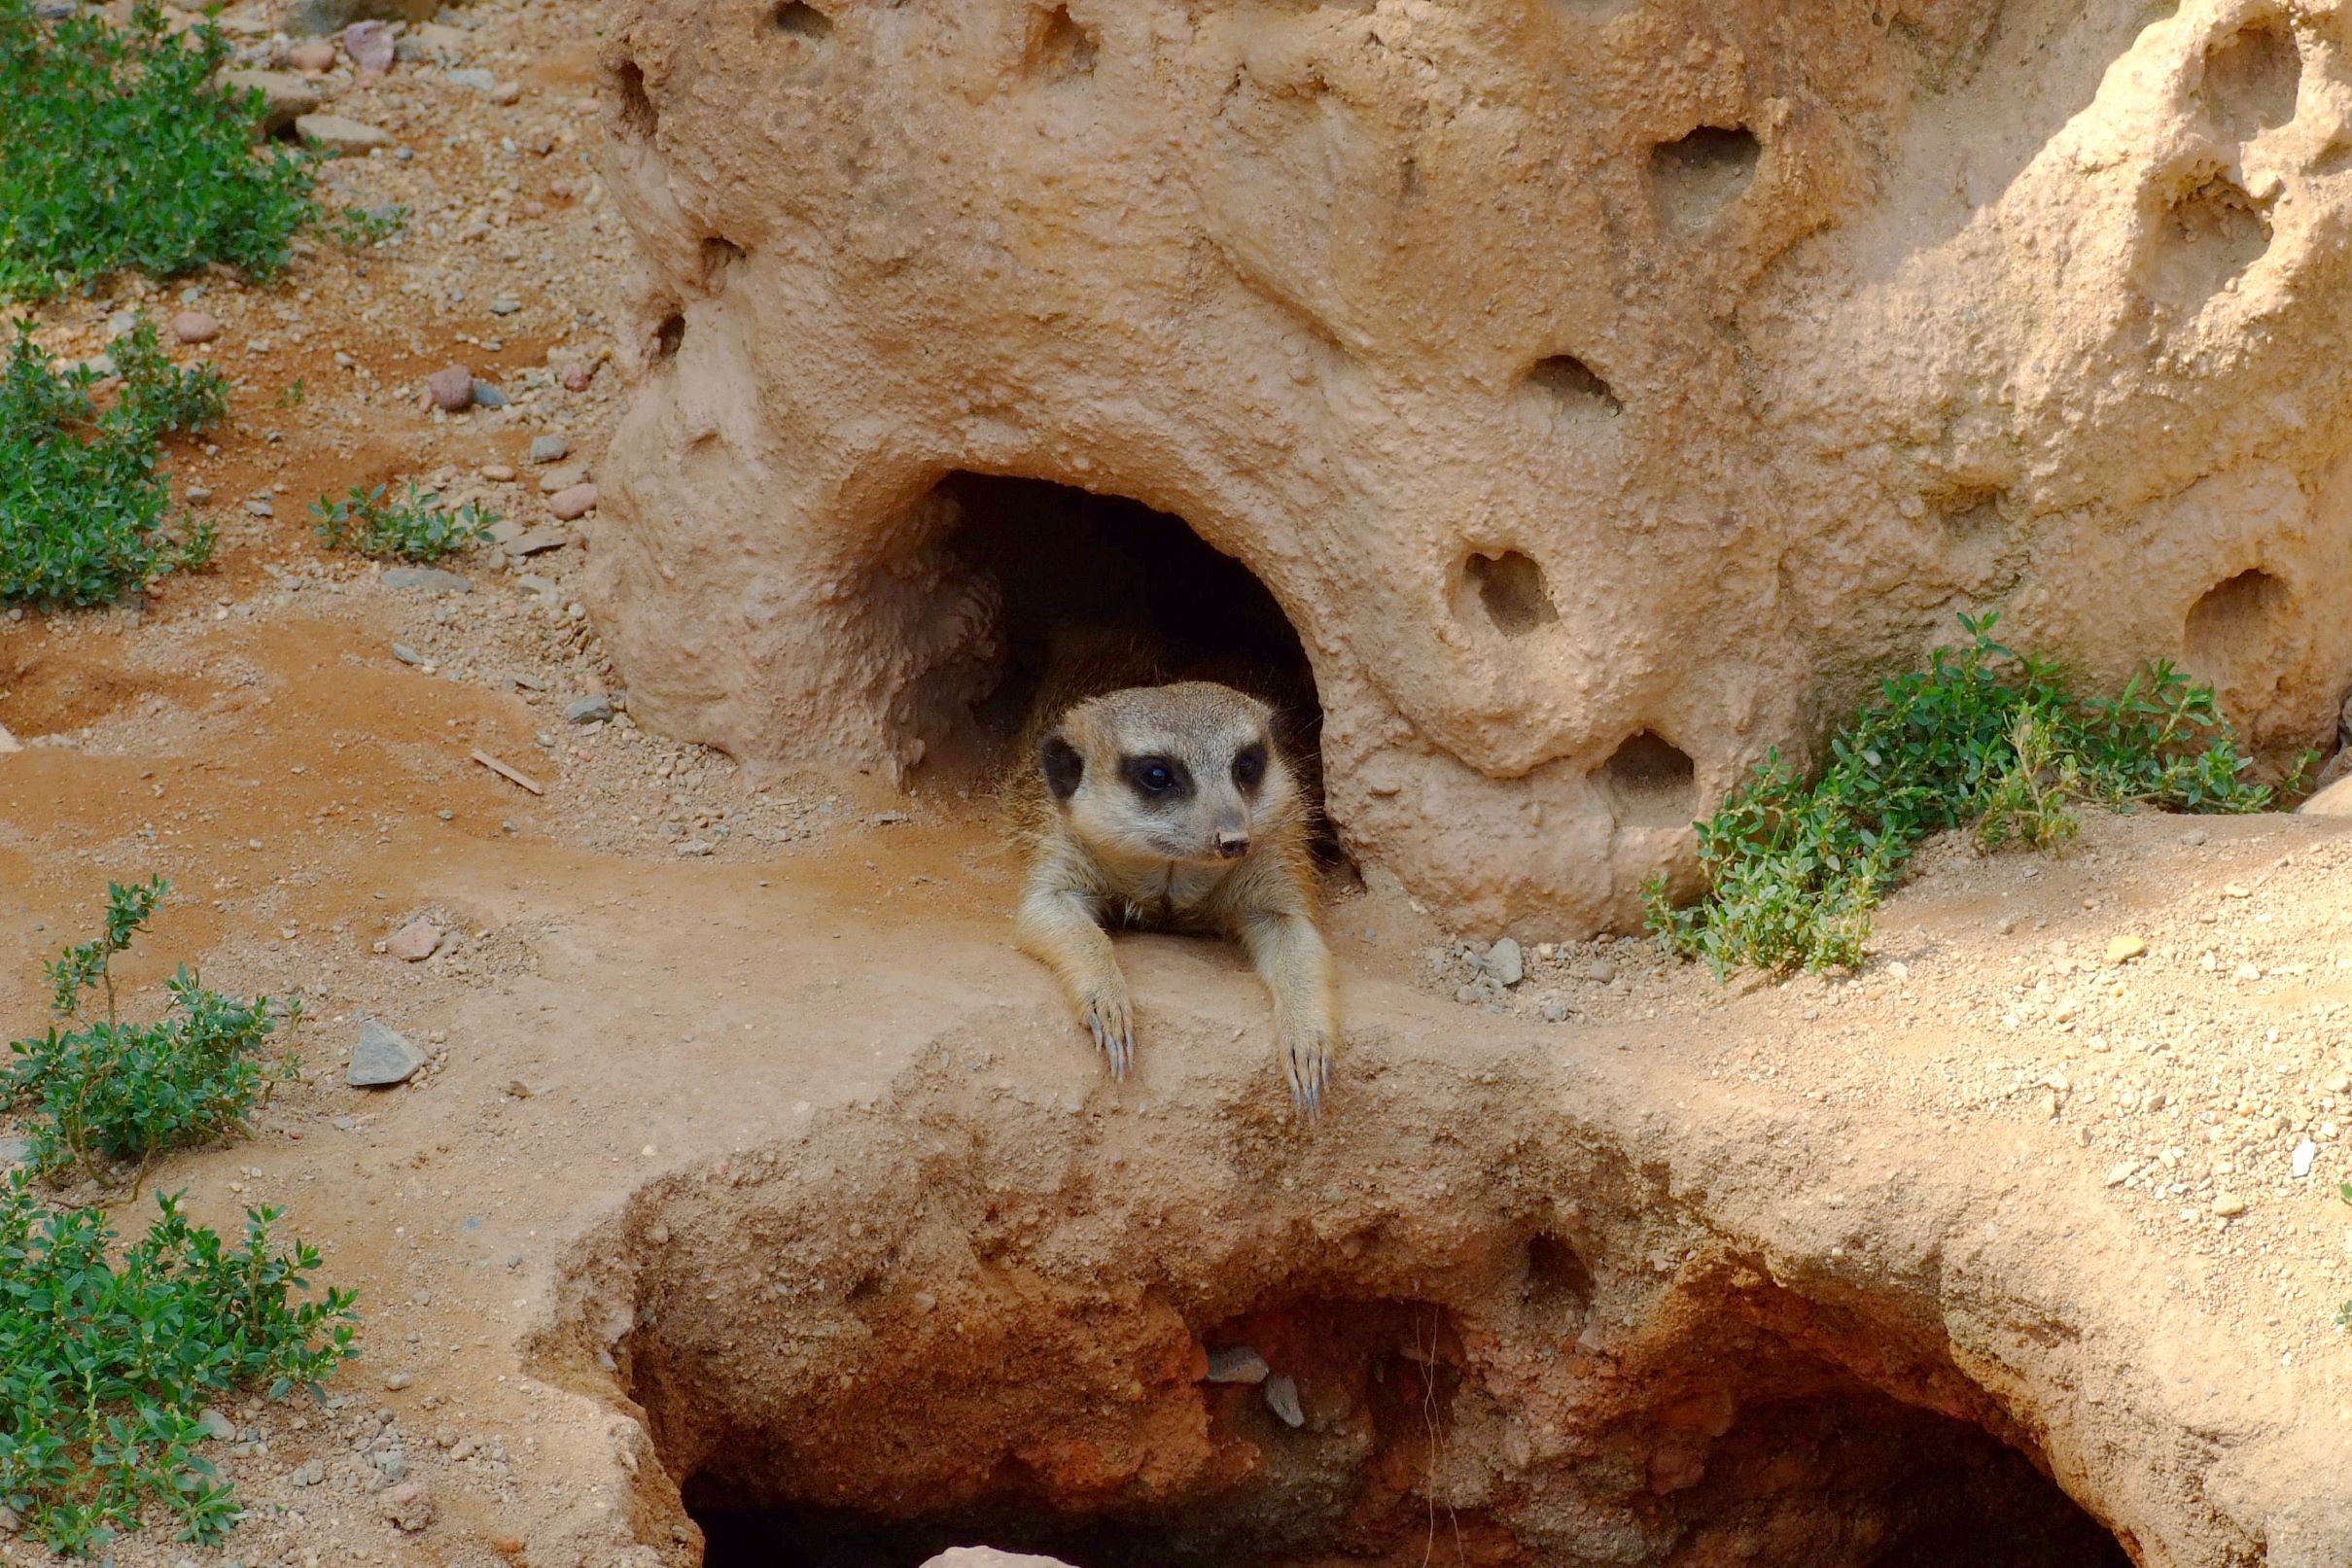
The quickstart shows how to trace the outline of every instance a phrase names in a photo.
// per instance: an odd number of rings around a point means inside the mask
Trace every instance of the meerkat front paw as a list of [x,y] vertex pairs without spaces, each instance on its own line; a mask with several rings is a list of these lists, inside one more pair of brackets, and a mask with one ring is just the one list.
[[1131,1004],[1123,982],[1114,981],[1093,987],[1085,993],[1080,1006],[1080,1018],[1106,1055],[1113,1080],[1124,1080],[1132,1063],[1135,1049]]
[[1329,1079],[1334,1044],[1331,1029],[1295,1024],[1281,1030],[1278,1047],[1296,1109],[1306,1116],[1316,1116]]

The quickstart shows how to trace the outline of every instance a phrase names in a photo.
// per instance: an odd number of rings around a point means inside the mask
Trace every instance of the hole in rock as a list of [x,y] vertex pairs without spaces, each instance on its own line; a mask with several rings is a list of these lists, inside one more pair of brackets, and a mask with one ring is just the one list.
[[1539,392],[1570,414],[1613,416],[1621,412],[1621,402],[1604,379],[1574,356],[1559,355],[1540,360],[1528,372],[1525,382],[1530,390]]
[[[838,1171],[859,1205],[818,1226],[755,1208],[752,1227],[786,1226],[741,1255],[702,1199],[667,1210],[678,1239],[652,1258],[615,1361],[686,1509],[706,1532],[708,1568],[914,1568],[949,1546],[983,1544],[1091,1568],[1532,1568],[1604,1560],[1623,1568],[2125,1568],[2115,1539],[2001,1436],[2001,1409],[1932,1348],[1775,1287],[1686,1274],[1667,1299],[1651,1296],[1648,1242],[1612,1261],[1539,1239],[1525,1272],[1463,1273],[1482,1249],[1454,1236],[1424,1273],[1459,1297],[1349,1292],[1350,1266],[1310,1240],[1280,1259],[1249,1251],[1180,1281],[1108,1254],[1041,1270],[988,1235],[1004,1223],[992,1198],[953,1219],[936,1207],[897,1235],[884,1263],[846,1225],[882,1197]],[[1087,1231],[1113,1252],[1164,1244],[1115,1228]],[[1616,1295],[1581,1328],[1596,1271]],[[1388,1255],[1362,1267],[1396,1281],[1416,1271]],[[1266,1381],[1207,1381],[1211,1352],[1230,1374]]]
[[1558,620],[1558,610],[1550,597],[1541,565],[1521,551],[1507,550],[1492,556],[1473,552],[1461,565],[1461,585],[1474,594],[1491,623],[1507,637],[1523,637]]
[[639,139],[649,139],[655,134],[658,122],[657,114],[648,91],[642,68],[635,61],[623,59],[614,70],[613,86],[620,126],[625,133]]
[[[698,258],[699,285],[705,293],[716,295],[723,290],[729,269],[746,256],[744,248],[721,236],[710,236],[701,241]],[[681,318],[678,331],[683,339],[684,323]]]
[[1066,81],[1091,74],[1095,67],[1098,49],[1095,35],[1075,21],[1066,7],[1057,7],[1049,13],[1033,13],[1029,55],[1034,70],[1049,80]]
[[1043,481],[957,472],[935,489],[952,522],[940,542],[963,569],[992,582],[1000,609],[1000,663],[971,714],[983,751],[996,751],[1018,736],[1042,688],[1196,679],[1221,681],[1268,700],[1281,715],[1285,749],[1315,783],[1318,776],[1321,714],[1313,672],[1300,639],[1274,596],[1246,566],[1208,545],[1182,519],[1127,499]]
[[674,357],[682,348],[685,331],[685,321],[682,312],[672,312],[658,326],[655,332],[655,360],[667,360]]
[[830,36],[833,26],[831,19],[823,12],[801,0],[786,0],[772,12],[772,25],[777,32],[814,42],[823,41]]
[[2203,593],[2188,612],[2184,633],[2184,665],[2193,675],[2211,683],[2225,704],[2241,719],[2264,707],[2278,685],[2283,650],[2294,635],[2296,608],[2294,593],[2282,579],[2257,568],[2236,574]]
[[1705,227],[1742,193],[1753,179],[1762,152],[1758,139],[1748,129],[1701,126],[1676,142],[1659,145],[1652,150],[1650,168],[1653,198],[1663,219],[1671,226],[1687,233]]
[[1616,820],[1620,826],[1677,827],[1688,825],[1697,814],[1698,798],[1693,758],[1654,732],[1644,729],[1624,742],[1599,770],[1598,779]]
[[2158,223],[2144,269],[2145,288],[2154,298],[2180,310],[2193,310],[2264,255],[2271,238],[2271,225],[2251,196],[2226,176],[2215,175],[2175,201]]
[[2279,24],[2267,22],[2241,29],[2206,57],[2202,88],[2218,128],[2231,139],[2245,140],[2293,120],[2297,106],[2301,67],[2299,50],[2292,34]]

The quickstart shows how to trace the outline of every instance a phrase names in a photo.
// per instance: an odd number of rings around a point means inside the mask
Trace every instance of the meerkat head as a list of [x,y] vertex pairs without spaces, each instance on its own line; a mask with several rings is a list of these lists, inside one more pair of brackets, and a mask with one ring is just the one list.
[[1094,853],[1105,856],[1207,864],[1238,862],[1247,855],[1258,835],[1299,811],[1297,786],[1274,741],[1272,712],[1265,704],[1228,687],[1205,681],[1121,689],[1081,702],[1069,710],[1039,743],[1038,761],[1048,791],[1073,833]]

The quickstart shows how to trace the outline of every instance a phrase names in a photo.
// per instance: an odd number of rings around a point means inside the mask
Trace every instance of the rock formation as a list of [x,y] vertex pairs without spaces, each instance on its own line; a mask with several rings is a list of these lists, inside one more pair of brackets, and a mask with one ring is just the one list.
[[2161,658],[2213,681],[2252,742],[2276,756],[2331,738],[2352,662],[2351,425],[2352,64],[2336,6],[2267,0],[1894,0],[1870,8],[1809,0],[623,0],[605,55],[610,174],[645,263],[624,366],[638,381],[592,539],[596,598],[640,717],[766,769],[914,766],[999,682],[1021,616],[1075,588],[1037,542],[985,567],[985,475],[1047,482],[1141,505],[1105,512],[1093,544],[1116,556],[1130,522],[1165,512],[1256,575],[1298,635],[1319,697],[1330,813],[1352,852],[1452,918],[1552,935],[1633,923],[1644,877],[1689,861],[1690,822],[1772,749],[1806,755],[1837,710],[1981,612],[2107,687]]

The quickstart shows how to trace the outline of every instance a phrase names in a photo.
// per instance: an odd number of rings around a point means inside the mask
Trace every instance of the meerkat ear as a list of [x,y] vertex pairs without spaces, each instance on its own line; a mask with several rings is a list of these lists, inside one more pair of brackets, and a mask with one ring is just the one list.
[[1039,744],[1038,756],[1040,767],[1050,792],[1057,802],[1068,801],[1079,786],[1084,771],[1083,758],[1062,732],[1056,730],[1046,734]]

